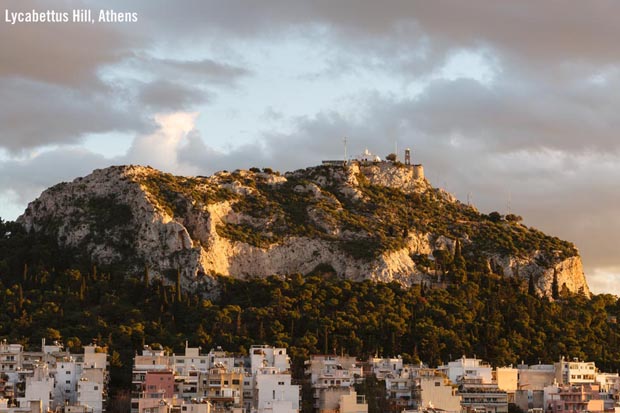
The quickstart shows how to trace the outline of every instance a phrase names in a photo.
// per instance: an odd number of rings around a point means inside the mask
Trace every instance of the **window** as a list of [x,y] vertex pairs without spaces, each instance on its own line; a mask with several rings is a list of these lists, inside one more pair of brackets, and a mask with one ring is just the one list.
[[233,379],[232,382],[233,385],[239,385],[240,383],[241,382],[237,379]]
[[72,373],[70,371],[66,371],[66,374],[69,375]]
[[436,381],[435,384],[436,387],[439,387],[440,386],[440,382]]
[[66,384],[70,384],[72,382],[70,380],[66,380]]
[[94,390],[98,390],[98,386],[94,386]]
[[286,384],[282,381],[278,382],[278,385],[282,385]]

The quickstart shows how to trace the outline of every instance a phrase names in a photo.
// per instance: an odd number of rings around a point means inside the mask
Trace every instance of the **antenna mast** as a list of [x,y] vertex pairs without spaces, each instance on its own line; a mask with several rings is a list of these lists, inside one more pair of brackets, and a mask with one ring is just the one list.
[[347,161],[347,138],[346,135],[343,139],[344,147],[344,162],[346,165]]
[[507,199],[507,214],[511,214],[511,192],[509,191]]

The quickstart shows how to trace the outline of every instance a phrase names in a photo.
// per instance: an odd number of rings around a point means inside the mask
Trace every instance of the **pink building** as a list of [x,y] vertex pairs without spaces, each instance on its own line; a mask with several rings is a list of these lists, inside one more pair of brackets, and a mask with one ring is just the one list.
[[560,386],[558,392],[551,395],[551,399],[547,401],[547,406],[546,413],[562,413],[585,412],[604,412],[604,401],[601,397],[600,392],[600,386],[597,384],[583,384],[579,385]]
[[144,390],[149,396],[156,393],[160,395],[163,393],[163,397],[168,398],[172,398],[174,394],[174,376],[172,371],[147,371],[144,383]]

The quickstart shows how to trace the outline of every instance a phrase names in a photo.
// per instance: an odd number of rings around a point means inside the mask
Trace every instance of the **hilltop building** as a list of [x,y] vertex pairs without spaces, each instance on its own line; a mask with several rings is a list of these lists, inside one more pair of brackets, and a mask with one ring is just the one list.
[[400,163],[397,159],[393,160],[389,160],[387,159],[383,160],[378,155],[374,154],[366,148],[362,153],[351,159],[322,160],[322,165],[329,166],[343,166],[355,164],[359,166],[367,166],[371,165],[388,166],[398,165],[400,167],[410,168],[412,170],[414,179],[424,179],[424,169],[422,164],[413,164],[412,161],[411,149],[409,148],[405,149],[404,156],[404,163]]

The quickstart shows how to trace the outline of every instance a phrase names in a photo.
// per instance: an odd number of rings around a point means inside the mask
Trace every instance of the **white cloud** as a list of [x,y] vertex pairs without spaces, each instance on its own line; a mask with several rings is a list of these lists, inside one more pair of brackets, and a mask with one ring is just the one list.
[[601,293],[612,294],[620,297],[620,267],[597,267],[590,270],[587,277],[589,286],[594,293],[601,294]]
[[187,165],[179,162],[178,154],[182,147],[188,143],[188,134],[194,130],[198,112],[176,112],[167,114],[159,114],[155,116],[155,121],[159,128],[150,134],[137,136],[124,159],[127,163],[149,165],[155,168],[174,173],[185,173],[192,174],[194,169]]

